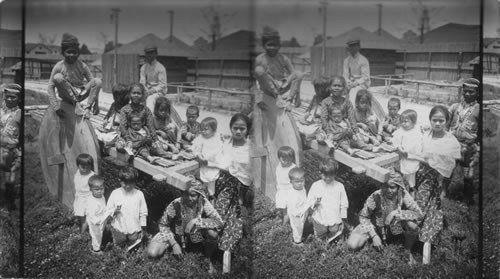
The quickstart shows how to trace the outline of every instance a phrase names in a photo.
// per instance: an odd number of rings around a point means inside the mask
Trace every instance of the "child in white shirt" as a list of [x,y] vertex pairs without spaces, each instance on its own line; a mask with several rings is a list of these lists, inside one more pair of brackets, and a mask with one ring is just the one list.
[[76,162],[78,169],[74,177],[75,196],[73,204],[73,208],[74,214],[77,218],[80,227],[80,231],[83,235],[87,228],[87,224],[85,220],[85,211],[89,197],[91,196],[91,192],[88,183],[89,178],[95,174],[93,171],[94,165],[94,161],[91,155],[83,153],[76,157]]
[[200,129],[201,135],[194,139],[192,145],[193,154],[196,155],[200,164],[200,180],[207,185],[207,188],[210,196],[213,196],[215,192],[215,182],[219,176],[220,172],[219,168],[221,157],[223,153],[223,143],[220,137],[215,136],[217,129],[217,120],[212,117],[207,117],[200,122]]
[[147,224],[148,208],[142,191],[135,188],[138,175],[137,170],[130,166],[123,166],[117,175],[120,180],[121,187],[114,190],[109,197],[107,205],[107,210],[113,210],[115,213],[111,223],[113,239],[115,244],[121,247],[133,244],[140,240],[144,234],[143,231]]
[[291,191],[294,191],[293,187],[288,174],[289,174],[290,170],[296,167],[295,162],[295,152],[291,147],[287,146],[283,146],[278,149],[278,157],[280,162],[276,168],[276,191],[275,200],[276,208],[279,209],[281,216],[284,225],[288,223],[288,215],[286,214],[287,208],[287,201],[289,198]]
[[349,205],[347,196],[343,184],[335,180],[335,176],[338,166],[336,161],[332,158],[328,158],[320,162],[319,168],[322,179],[313,183],[307,197],[307,204],[313,204],[312,208],[313,210],[312,216],[315,235],[321,239],[332,236],[332,238],[336,238],[341,235],[344,228],[347,224],[347,210]]
[[398,149],[396,150],[400,155],[402,157],[400,161],[400,170],[403,175],[403,178],[408,182],[410,189],[405,189],[413,195],[416,182],[415,180],[416,174],[420,166],[419,160],[413,159],[409,159],[408,154],[416,155],[420,152],[422,144],[422,134],[419,128],[416,127],[417,117],[417,112],[413,110],[409,109],[401,112],[401,125],[399,129],[394,132],[392,140],[393,145]]
[[92,195],[89,197],[85,213],[87,223],[89,227],[89,231],[92,241],[92,250],[94,253],[101,254],[102,237],[107,218],[114,212],[114,209],[108,210],[106,208],[106,204],[104,196],[104,178],[98,175],[94,175],[90,177],[88,182]]
[[293,189],[289,194],[287,202],[287,210],[288,216],[290,220],[290,224],[292,228],[292,232],[293,240],[294,244],[298,246],[303,246],[302,241],[303,229],[305,221],[307,217],[310,206],[307,203],[307,196],[306,191],[304,187],[305,181],[305,173],[302,168],[294,167],[289,171],[289,176]]

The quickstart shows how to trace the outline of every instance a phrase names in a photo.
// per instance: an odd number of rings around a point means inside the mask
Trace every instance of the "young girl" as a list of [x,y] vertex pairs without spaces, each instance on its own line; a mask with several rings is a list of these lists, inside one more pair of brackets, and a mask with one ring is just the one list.
[[312,208],[313,210],[312,217],[315,236],[322,239],[332,236],[334,239],[341,235],[344,227],[347,226],[347,212],[349,204],[347,196],[343,184],[335,180],[335,177],[337,169],[337,162],[331,158],[327,158],[320,163],[319,168],[322,179],[313,183],[308,194],[308,204],[313,204]]
[[379,127],[379,121],[377,117],[373,113],[371,109],[372,103],[372,96],[366,89],[362,89],[357,92],[355,103],[355,109],[354,114],[357,124],[356,124],[359,129],[359,133],[357,136],[361,139],[363,143],[367,144],[371,144],[375,146],[379,146],[381,142]]
[[215,136],[217,129],[217,120],[212,117],[207,117],[201,121],[201,136],[194,139],[192,147],[194,156],[196,155],[200,164],[200,180],[207,184],[207,188],[210,196],[215,195],[215,182],[219,176],[219,167],[220,157],[223,151],[223,144],[220,137]]
[[[234,114],[229,122],[232,135],[230,141],[225,144],[223,153],[225,160],[221,160],[226,163],[221,168],[220,174],[215,184],[214,206],[224,221],[223,229],[220,235],[219,244],[219,249],[224,251],[223,262],[223,273],[228,273],[230,269],[231,253],[236,247],[243,235],[243,225],[246,221],[242,215],[242,209],[241,205],[243,196],[251,196],[249,192],[252,182],[250,160],[250,143],[248,139],[248,132],[251,128],[251,123],[249,118],[245,115],[241,113]],[[250,197],[247,201],[247,207],[252,205]]]
[[119,116],[121,108],[128,104],[129,100],[128,94],[129,90],[128,87],[122,84],[114,85],[112,89],[113,98],[113,102],[108,112],[104,118],[102,127],[96,126],[96,134],[99,141],[102,142],[104,148],[114,145],[120,134],[119,128],[120,124],[120,118]]
[[167,98],[162,96],[157,99],[155,103],[154,110],[154,115],[153,120],[160,147],[166,151],[170,151],[175,154],[179,153],[180,149],[180,143],[179,145],[180,136],[177,125],[173,122],[170,116],[171,114],[171,103]]
[[402,112],[400,117],[401,121],[401,127],[394,132],[392,136],[392,143],[402,158],[400,161],[400,170],[403,175],[403,177],[408,183],[410,189],[405,189],[413,195],[415,187],[415,176],[420,166],[420,164],[418,160],[408,158],[408,153],[415,154],[420,153],[421,146],[422,134],[419,128],[416,127],[417,117],[416,111],[410,109]]
[[120,169],[118,176],[121,187],[113,190],[108,200],[107,206],[107,210],[115,212],[111,224],[114,243],[120,247],[133,244],[140,240],[144,234],[143,231],[147,225],[146,220],[148,213],[147,205],[142,191],[136,189],[136,183],[138,176],[137,170],[130,166],[125,166]]
[[293,191],[293,188],[288,173],[289,175],[290,170],[296,167],[295,160],[295,152],[291,147],[287,146],[283,146],[278,149],[278,153],[279,163],[276,169],[276,193],[275,200],[276,208],[279,209],[284,225],[288,223],[288,216],[286,212],[287,208],[287,201],[290,195],[290,191]]
[[88,154],[83,153],[77,156],[76,162],[78,169],[74,177],[75,195],[73,206],[74,214],[77,218],[81,229],[81,233],[83,234],[87,228],[87,224],[85,220],[85,212],[89,197],[91,196],[91,192],[88,184],[89,178],[95,174],[93,171],[94,161],[92,157]]
[[430,258],[425,256],[430,253],[430,244],[436,240],[436,237],[443,227],[443,215],[441,209],[441,201],[442,187],[443,178],[450,178],[457,160],[461,158],[461,150],[460,145],[455,136],[446,130],[447,124],[450,120],[450,116],[447,108],[443,106],[439,105],[431,109],[429,117],[431,126],[431,131],[425,134],[424,133],[421,151],[416,154],[421,154],[420,156],[408,154],[408,158],[419,159],[422,163],[416,175],[417,191],[415,195],[415,200],[422,210],[425,217],[419,235],[419,240],[424,242],[424,264],[430,263]]

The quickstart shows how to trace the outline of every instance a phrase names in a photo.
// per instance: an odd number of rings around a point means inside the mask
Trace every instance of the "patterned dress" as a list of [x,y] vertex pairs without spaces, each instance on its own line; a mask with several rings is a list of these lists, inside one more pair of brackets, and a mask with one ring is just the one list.
[[434,242],[443,227],[443,213],[441,209],[441,201],[440,196],[442,189],[442,185],[439,181],[440,173],[426,164],[422,164],[416,175],[416,185],[418,185],[418,190],[416,193],[415,198],[419,207],[425,212],[421,225],[421,229],[418,236],[420,241],[425,242]]

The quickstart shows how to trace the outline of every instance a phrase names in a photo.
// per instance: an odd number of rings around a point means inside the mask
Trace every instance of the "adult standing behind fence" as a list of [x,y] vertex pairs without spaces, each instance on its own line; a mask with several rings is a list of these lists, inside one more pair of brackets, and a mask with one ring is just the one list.
[[154,111],[154,106],[156,99],[167,92],[167,73],[165,68],[157,59],[158,52],[156,46],[147,46],[144,48],[145,56],[145,63],[141,66],[140,73],[140,83],[144,85],[146,89],[146,106],[151,110],[149,111]]
[[361,89],[368,89],[370,85],[370,69],[369,62],[365,56],[360,53],[360,48],[361,44],[359,39],[355,38],[347,40],[347,49],[349,53],[348,57],[345,58],[343,66],[343,76],[347,83],[347,87],[349,91],[349,99],[353,102],[357,92]]

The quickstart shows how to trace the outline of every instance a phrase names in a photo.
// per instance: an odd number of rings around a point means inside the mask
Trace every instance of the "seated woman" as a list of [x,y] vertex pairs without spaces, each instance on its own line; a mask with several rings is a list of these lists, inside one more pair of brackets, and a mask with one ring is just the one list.
[[401,175],[392,169],[390,175],[390,179],[383,186],[380,190],[377,190],[368,197],[359,215],[360,224],[353,230],[347,242],[349,249],[357,250],[362,248],[366,242],[370,239],[377,250],[383,249],[383,241],[386,241],[387,237],[404,233],[405,241],[405,247],[408,251],[410,264],[414,264],[415,261],[411,253],[411,249],[417,237],[419,228],[417,224],[423,217],[422,211],[418,205],[404,187],[404,181]]
[[358,137],[363,144],[370,146],[379,146],[381,142],[380,130],[381,126],[377,117],[371,110],[373,97],[369,91],[365,89],[360,89],[357,94],[355,101],[355,107],[354,114],[359,132]]
[[126,85],[122,84],[118,84],[112,87],[113,102],[108,112],[104,118],[102,126],[96,126],[96,134],[98,139],[102,144],[105,149],[114,145],[119,136],[120,117],[119,116],[121,108],[128,104],[129,100],[128,93],[129,89]]
[[156,131],[158,137],[158,141],[161,148],[165,151],[169,151],[175,154],[179,153],[180,149],[180,135],[178,127],[171,119],[171,109],[172,109],[170,101],[165,97],[159,97],[156,101],[154,106],[153,121]]
[[[172,201],[167,207],[159,223],[159,232],[153,238],[147,249],[148,256],[156,258],[162,256],[169,246],[172,248],[172,253],[177,257],[181,257],[187,244],[192,243],[204,243],[206,250],[206,255],[209,259],[217,247],[218,230],[222,228],[223,221],[218,213],[207,199],[201,185],[197,180],[193,179],[191,184],[188,190],[184,192],[182,196]],[[211,261],[209,261],[209,272],[214,273],[215,269]]]

